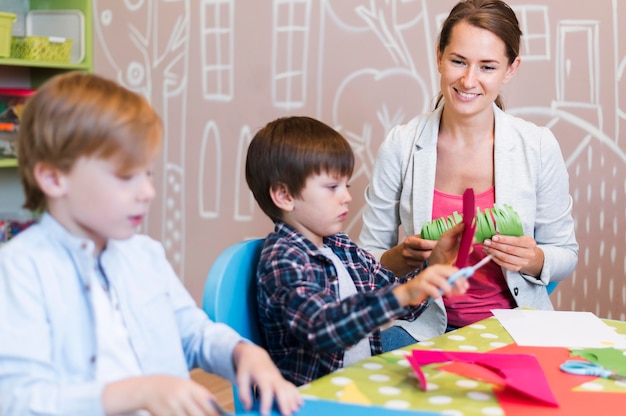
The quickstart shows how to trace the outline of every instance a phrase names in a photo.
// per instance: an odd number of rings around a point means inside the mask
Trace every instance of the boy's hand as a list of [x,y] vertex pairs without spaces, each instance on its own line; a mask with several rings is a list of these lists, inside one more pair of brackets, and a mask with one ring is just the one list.
[[275,398],[282,415],[290,415],[297,411],[302,404],[302,400],[298,389],[291,383],[284,379],[265,350],[255,345],[241,342],[235,348],[233,354],[238,388],[240,399],[246,409],[250,409],[253,402],[251,395],[252,386],[256,386],[260,396],[260,412],[265,415],[270,413]]
[[443,294],[449,296],[462,294],[466,292],[469,285],[466,278],[461,278],[455,281],[454,285],[450,286],[447,279],[459,269],[449,265],[434,265],[428,267],[412,279],[405,283],[394,288],[393,291],[402,307],[419,305],[428,298],[438,298]]
[[216,399],[208,390],[201,385],[191,380],[167,375],[153,375],[130,378],[109,384],[105,387],[102,398],[105,414],[123,414],[145,409],[153,416],[191,415],[218,416],[219,414],[212,404]]

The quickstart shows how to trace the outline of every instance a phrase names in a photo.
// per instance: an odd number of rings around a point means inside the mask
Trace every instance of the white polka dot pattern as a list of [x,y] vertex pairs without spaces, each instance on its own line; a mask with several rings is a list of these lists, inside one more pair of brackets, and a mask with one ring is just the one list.
[[[421,367],[427,381],[426,391],[419,390],[417,378],[406,357],[414,349],[422,349],[454,351],[487,351],[513,343],[512,339],[495,318],[489,318],[478,323],[422,343],[367,359],[301,387],[304,396],[322,399],[339,399],[357,404],[372,404],[392,409],[432,411],[448,416],[504,416],[504,412],[498,403],[491,384],[463,377],[435,369],[440,364],[433,364]],[[577,387],[577,390],[619,392],[626,394],[626,383],[617,383],[610,380],[596,379]],[[626,322],[604,320],[607,324],[626,337]]]

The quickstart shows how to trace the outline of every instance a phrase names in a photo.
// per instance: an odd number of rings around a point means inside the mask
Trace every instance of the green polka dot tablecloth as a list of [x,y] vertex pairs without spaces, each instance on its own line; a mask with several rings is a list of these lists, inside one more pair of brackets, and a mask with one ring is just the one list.
[[[415,372],[405,357],[414,349],[433,349],[450,351],[481,352],[493,350],[513,343],[513,340],[497,319],[492,317],[477,323],[417,344],[370,358],[321,378],[309,384],[300,387],[303,397],[313,399],[322,399],[359,404],[369,404],[399,410],[419,410],[437,412],[449,416],[504,416],[504,412],[497,401],[492,384],[463,377],[436,369],[441,363],[421,367],[427,380],[427,392],[419,389]],[[576,387],[581,390],[595,391],[622,392],[626,394],[626,384],[604,379],[595,379]],[[616,333],[626,337],[626,322],[607,320],[603,322],[615,329]]]

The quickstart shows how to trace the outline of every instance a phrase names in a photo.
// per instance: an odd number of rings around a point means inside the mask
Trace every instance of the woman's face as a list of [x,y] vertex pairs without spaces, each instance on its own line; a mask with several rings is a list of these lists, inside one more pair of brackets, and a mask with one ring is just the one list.
[[492,111],[491,107],[500,92],[500,87],[509,81],[517,70],[520,62],[519,57],[510,65],[506,52],[505,44],[500,38],[490,31],[473,26],[466,22],[461,21],[452,29],[450,41],[442,53],[438,50],[437,56],[438,70],[441,76],[440,81],[441,91],[445,100],[446,111],[452,111],[455,115],[463,117],[473,116]]

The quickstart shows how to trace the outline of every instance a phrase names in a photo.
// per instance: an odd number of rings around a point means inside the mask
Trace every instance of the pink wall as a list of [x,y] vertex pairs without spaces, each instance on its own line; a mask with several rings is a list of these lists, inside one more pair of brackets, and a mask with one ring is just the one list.
[[[310,115],[335,127],[350,140],[357,155],[357,166],[352,182],[354,199],[347,232],[356,240],[361,224],[362,192],[368,181],[376,151],[389,128],[429,109],[438,89],[434,47],[439,25],[456,0],[189,0],[117,1],[94,0],[95,71],[147,96],[166,121],[166,147],[155,179],[159,193],[144,230],[164,243],[170,260],[199,303],[205,278],[214,259],[227,246],[244,238],[265,236],[272,226],[255,204],[242,176],[247,144],[254,132],[268,121],[283,115]],[[559,140],[569,172],[580,251],[578,267],[572,277],[560,284],[552,296],[556,309],[590,311],[603,318],[626,319],[626,186],[625,182],[626,146],[619,134],[626,129],[626,29],[617,23],[626,20],[626,5],[616,0],[571,0],[566,2],[510,0],[524,29],[522,65],[514,81],[503,90],[507,111],[551,128]]]

